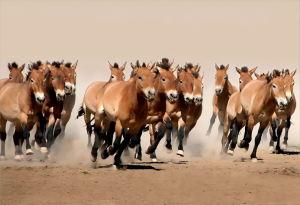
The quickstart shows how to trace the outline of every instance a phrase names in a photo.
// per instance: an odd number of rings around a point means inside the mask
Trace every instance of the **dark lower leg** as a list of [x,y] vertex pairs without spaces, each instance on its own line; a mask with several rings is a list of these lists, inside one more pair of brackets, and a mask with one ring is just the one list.
[[210,120],[210,124],[208,130],[206,134],[207,135],[209,136],[211,133],[212,127],[215,122],[216,115],[213,114]]
[[142,132],[143,132],[144,126],[142,126],[139,131],[138,133],[131,137],[133,138],[130,139],[129,146],[130,148],[134,148],[137,144],[140,144]]
[[112,145],[113,135],[115,132],[115,127],[116,123],[114,122],[110,122],[109,130],[108,131],[106,136],[105,141],[107,145],[107,147],[111,146]]
[[166,133],[166,143],[165,147],[170,150],[172,150],[171,137],[172,130],[173,126],[172,128],[172,123],[170,119],[168,118],[166,122],[166,130],[167,128]]
[[20,133],[16,131],[15,132],[13,136],[13,140],[15,145],[15,155],[21,155],[21,142],[20,137],[21,139],[21,133]]
[[6,133],[5,132],[1,132],[0,134],[1,142],[1,152],[0,156],[5,156],[5,147]]
[[96,128],[94,129],[95,137],[95,138],[93,146],[91,151],[91,155],[96,158],[98,153],[99,146],[99,142],[100,136],[101,128]]
[[288,118],[285,125],[285,134],[283,144],[287,145],[288,135],[289,129],[291,125],[290,118]]
[[32,149],[31,148],[31,146],[29,141],[30,133],[27,126],[27,123],[23,123],[22,126],[23,136],[25,140],[26,144],[26,150]]
[[284,122],[283,120],[282,123],[278,129],[277,130],[277,135],[278,139],[276,145],[276,152],[278,153],[282,153],[283,152],[280,147],[280,139],[283,128],[286,124],[285,120]]
[[178,150],[182,150],[183,152],[183,144],[182,144],[184,136],[184,130],[183,129],[185,128],[181,127],[180,128],[178,132],[178,139],[179,143]]
[[251,155],[251,159],[253,158],[257,158],[256,154],[258,146],[259,146],[261,139],[261,137],[263,133],[264,129],[259,129],[258,133],[255,138],[255,145],[253,149],[253,151]]
[[272,132],[273,135],[271,136],[273,140],[273,141],[277,141],[278,136],[277,138],[276,133],[276,129],[277,127],[276,120],[273,120],[271,124]]
[[151,153],[150,154],[154,152],[156,149],[159,143],[164,136],[165,132],[162,124],[161,124],[158,129],[157,135],[156,136],[155,141],[152,145],[148,147],[147,152],[147,153]]
[[51,146],[52,145],[54,140],[53,134],[54,124],[56,123],[54,123],[50,125],[48,129],[47,136],[47,146],[48,152],[50,152]]
[[[124,149],[128,146],[131,136],[126,134],[124,137],[124,139],[120,145],[117,147],[119,148],[117,153],[114,158],[114,163],[115,165],[119,165],[120,163],[120,158]],[[115,142],[114,143],[115,145]]]
[[56,123],[56,125],[54,131],[54,141],[56,139],[59,134],[60,134],[62,129],[61,130],[61,126],[60,123]]
[[46,120],[41,113],[39,116],[40,127],[40,131],[42,134],[41,142],[42,146],[42,147],[46,147],[46,135],[45,137],[46,133],[46,128],[47,128],[46,124],[47,126]]

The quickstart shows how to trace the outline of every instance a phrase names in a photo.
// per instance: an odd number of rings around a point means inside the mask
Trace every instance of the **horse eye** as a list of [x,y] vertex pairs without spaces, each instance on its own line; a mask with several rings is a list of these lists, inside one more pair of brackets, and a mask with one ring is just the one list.
[[183,83],[180,79],[180,83],[182,84]]
[[276,85],[273,84],[273,86],[272,84],[273,88],[276,88]]
[[13,79],[10,75],[9,78],[11,81]]
[[111,76],[111,78],[114,78],[114,76]]
[[75,79],[77,76],[78,75],[74,75]]
[[296,84],[294,83],[293,81],[292,85]]
[[162,80],[163,82],[166,81],[164,78]]
[[202,90],[204,87],[205,86],[202,86]]
[[241,84],[242,82],[240,79],[239,83]]
[[53,76],[52,79],[53,80],[54,80]]
[[125,79],[125,76],[123,76],[123,79]]
[[138,79],[143,80],[142,77],[138,77]]
[[35,82],[33,81],[35,80],[31,79],[31,83]]
[[227,78],[227,76],[223,78],[226,80]]

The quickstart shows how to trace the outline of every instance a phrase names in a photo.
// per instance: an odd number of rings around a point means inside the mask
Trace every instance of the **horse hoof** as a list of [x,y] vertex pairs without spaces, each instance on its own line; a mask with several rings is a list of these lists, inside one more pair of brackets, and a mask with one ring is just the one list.
[[155,163],[159,161],[155,158],[152,158],[151,161]]
[[232,150],[228,150],[227,153],[228,155],[233,156],[234,152]]
[[142,161],[142,155],[136,154],[135,154],[134,158],[139,160]]
[[90,159],[92,162],[96,162],[97,159],[98,158],[91,155]]
[[90,150],[92,148],[92,144],[88,143],[87,146]]
[[6,159],[6,157],[4,156],[0,156],[0,160],[3,161],[7,160]]
[[243,148],[241,146],[241,142],[243,141],[241,141],[237,143],[237,145],[239,148]]
[[107,159],[109,156],[108,149],[110,148],[105,149],[102,153],[101,151],[101,158],[103,159]]
[[257,162],[257,158],[253,158],[252,157],[251,162],[255,162],[253,163]]
[[164,150],[167,154],[171,154],[172,152],[172,147],[168,148],[169,147],[164,146]]
[[182,157],[184,157],[184,151],[182,150],[178,150],[176,154]]
[[286,150],[287,148],[287,144],[282,144],[281,147],[282,150]]
[[14,159],[16,160],[14,161],[21,161],[22,159],[21,160],[21,155],[16,155]]
[[22,153],[20,156],[21,160],[25,160],[25,157]]
[[33,155],[33,151],[31,149],[27,149],[26,151],[26,155]]
[[274,148],[274,146],[270,146],[269,149],[269,154],[273,154]]
[[41,153],[47,153],[48,152],[47,147],[41,147],[40,150]]
[[132,149],[135,148],[135,145],[131,140],[128,145],[128,147]]

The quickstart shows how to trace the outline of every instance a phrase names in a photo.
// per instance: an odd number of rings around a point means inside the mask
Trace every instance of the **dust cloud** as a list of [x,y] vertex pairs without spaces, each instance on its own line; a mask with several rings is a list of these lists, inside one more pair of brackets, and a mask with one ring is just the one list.
[[[186,62],[199,63],[204,74],[204,91],[203,112],[195,127],[191,132],[186,146],[184,146],[185,154],[184,158],[176,156],[177,146],[173,143],[173,153],[169,155],[163,151],[164,138],[157,150],[157,158],[163,160],[184,160],[203,159],[218,160],[221,146],[220,140],[216,136],[219,123],[217,118],[210,137],[205,136],[212,113],[212,99],[214,92],[214,76],[215,72],[214,63],[229,65],[228,75],[231,83],[237,87],[239,74],[235,71],[235,67],[247,66],[251,69],[257,66],[257,73],[265,73],[274,69],[286,68],[291,70],[298,69],[294,78],[295,82],[294,92],[298,101],[299,98],[299,1],[282,2],[278,1],[216,1],[212,2],[204,1],[179,1],[171,2],[167,1],[159,2],[145,1],[141,2],[131,1],[118,2],[98,1],[40,1],[1,1],[0,47],[0,78],[8,77],[7,63],[14,61],[20,64],[38,60],[61,60],[74,62],[78,59],[76,101],[71,118],[66,128],[66,134],[64,142],[56,143],[53,149],[57,154],[57,158],[71,164],[82,163],[89,163],[90,151],[87,147],[87,136],[82,117],[76,120],[77,111],[82,101],[85,91],[89,84],[96,81],[107,81],[110,76],[110,72],[107,61],[116,62],[120,65],[127,61],[125,72],[127,80],[131,71],[130,62],[134,63],[137,59],[141,62],[156,61],[163,57],[174,58],[174,65],[182,65]],[[290,129],[288,145],[299,144],[299,110],[298,106],[292,118],[293,124]],[[145,152],[149,144],[149,137],[147,132],[142,135],[143,160],[149,159]],[[8,159],[14,159],[14,146],[9,135],[6,150]],[[252,140],[248,154],[252,151],[254,140],[257,130],[257,125],[253,131]],[[262,142],[258,149],[268,149],[269,133],[268,140]],[[11,15],[16,12],[23,15]],[[242,130],[239,139],[244,135]],[[35,135],[33,129],[31,136]]]

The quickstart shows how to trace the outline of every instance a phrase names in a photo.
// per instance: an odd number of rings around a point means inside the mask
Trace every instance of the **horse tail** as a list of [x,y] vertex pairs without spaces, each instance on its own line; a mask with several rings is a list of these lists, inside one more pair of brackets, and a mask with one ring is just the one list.
[[82,104],[81,105],[79,108],[78,112],[77,119],[85,114]]

